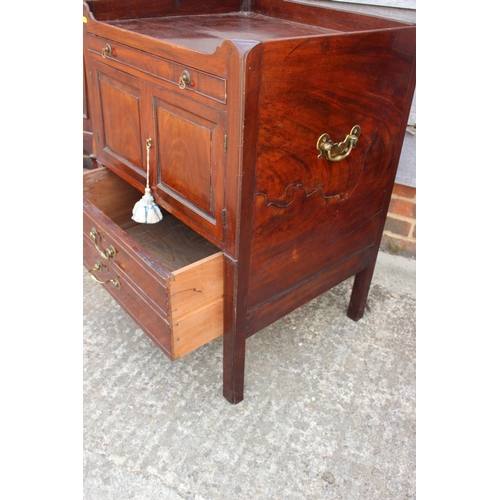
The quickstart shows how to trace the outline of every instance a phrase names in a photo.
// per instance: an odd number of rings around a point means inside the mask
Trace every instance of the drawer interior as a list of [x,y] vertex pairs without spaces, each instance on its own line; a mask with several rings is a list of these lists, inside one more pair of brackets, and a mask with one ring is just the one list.
[[[106,168],[100,168],[83,174],[84,199],[84,263],[91,266],[100,257],[89,234],[91,228],[96,226],[100,245],[105,249],[111,244],[116,251],[115,255],[103,262],[103,270],[97,271],[97,275],[108,291],[167,356],[173,360],[183,356],[223,334],[223,293],[224,257],[218,248],[170,214],[162,210],[163,220],[155,224],[138,224],[131,219],[132,209],[143,194]],[[119,288],[110,283],[98,273],[107,272],[121,284]]]
[[102,168],[84,174],[84,196],[120,227],[149,253],[171,272],[176,271],[219,252],[218,248],[162,208],[163,220],[155,224],[143,224],[137,223],[131,219],[132,210],[136,202],[140,200],[143,194],[118,176],[106,168]]

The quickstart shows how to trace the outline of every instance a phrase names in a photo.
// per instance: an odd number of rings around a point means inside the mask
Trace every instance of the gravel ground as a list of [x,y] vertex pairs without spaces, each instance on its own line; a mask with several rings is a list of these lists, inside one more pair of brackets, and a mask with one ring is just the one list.
[[355,323],[346,316],[352,279],[339,285],[250,338],[247,343],[245,400],[237,406],[229,404],[222,396],[222,343],[220,338],[178,361],[170,362],[100,286],[83,276],[84,304],[84,500],[146,500],[327,499],[416,499],[416,466],[415,367],[416,333],[415,260],[380,252],[365,317]]

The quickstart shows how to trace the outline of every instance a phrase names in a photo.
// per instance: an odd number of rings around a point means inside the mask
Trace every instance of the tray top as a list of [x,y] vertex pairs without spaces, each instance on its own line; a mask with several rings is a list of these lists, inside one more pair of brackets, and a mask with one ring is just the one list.
[[341,33],[332,29],[304,24],[259,14],[244,12],[236,12],[236,13],[174,17],[150,18],[127,20],[115,20],[107,21],[108,24],[140,34],[151,37],[193,50],[209,54],[214,53],[224,40],[243,40],[259,42],[274,39],[288,39],[336,33]]

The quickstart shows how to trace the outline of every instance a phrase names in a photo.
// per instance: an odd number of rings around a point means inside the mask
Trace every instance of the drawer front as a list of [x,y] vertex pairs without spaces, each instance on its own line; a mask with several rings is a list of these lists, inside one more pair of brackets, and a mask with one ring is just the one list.
[[188,94],[192,93],[212,99],[225,105],[227,100],[226,89],[226,79],[165,59],[146,53],[101,37],[88,35],[88,50],[93,54],[106,60],[112,64],[119,63],[140,71],[169,83],[175,88]]
[[[155,267],[166,274],[159,264],[152,259],[141,259],[142,252],[138,253],[134,240],[130,238],[117,226],[111,228],[88,210],[84,210],[84,218],[83,222],[84,238],[90,247],[93,260],[99,260],[103,263],[111,263],[120,270],[121,275],[127,275],[130,280],[156,303],[161,310],[167,311],[166,281],[168,275],[161,277],[158,272],[154,272]],[[103,255],[109,255],[108,259],[104,259]]]
[[111,262],[104,260],[100,257],[96,258],[93,246],[88,239],[84,239],[83,255],[84,265],[88,271],[89,277],[98,283],[102,284],[109,293],[163,352],[172,358],[171,347],[171,327],[166,317],[165,311],[161,311],[151,300],[134,282],[130,281],[125,273]]

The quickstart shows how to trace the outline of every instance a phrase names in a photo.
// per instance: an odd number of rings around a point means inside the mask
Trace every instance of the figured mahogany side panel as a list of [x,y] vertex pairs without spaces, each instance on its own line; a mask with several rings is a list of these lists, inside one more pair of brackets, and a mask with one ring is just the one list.
[[[352,320],[357,321],[363,316],[368,296],[370,286],[376,263],[376,253],[374,252],[369,266],[356,274],[354,282],[347,314]],[[405,107],[403,114],[405,120],[399,131],[399,135],[396,141],[397,146],[397,150],[394,161],[396,164],[401,152],[402,146],[406,129],[405,125],[409,115],[412,104],[412,99],[416,83],[415,62],[414,63],[410,77]],[[383,233],[386,216],[391,199],[391,192],[387,191],[385,195],[384,205],[382,211],[384,216],[378,230],[378,234],[375,241],[374,249],[377,250],[380,245]],[[394,184],[396,173],[396,167],[394,167],[392,176],[389,181],[391,186]]]
[[[384,201],[391,190],[402,141],[400,130],[405,127],[405,114],[414,62],[414,28],[279,43],[271,42],[264,44],[263,71],[266,76],[262,83],[260,99],[259,132],[256,184],[255,226],[252,235],[251,268],[260,270],[250,275],[249,308],[254,309],[335,263],[374,245],[385,217]],[[342,141],[354,125],[361,125],[361,137],[348,157],[338,163],[317,157],[316,143],[321,134],[328,133],[334,141]],[[321,61],[321,71],[307,71],[309,61]]]
[[287,293],[275,296],[270,301],[263,304],[259,307],[249,312],[247,331],[247,336],[250,336],[278,320],[287,314],[292,310],[305,304],[314,298],[319,294],[327,291],[335,285],[340,283],[350,277],[361,269],[365,269],[370,264],[373,253],[373,245],[359,252],[324,269],[311,279],[296,283]]
[[[266,231],[261,230],[262,240],[255,235],[253,242],[259,242],[259,247],[254,246],[251,258],[252,264],[258,271],[250,275],[249,311],[253,311],[276,297],[287,293],[299,283],[314,279],[321,271],[366,249],[373,247],[377,234],[382,214],[377,213],[358,226],[348,231],[348,222],[335,217],[335,211],[321,200],[302,197],[285,215],[284,209],[266,208],[271,216],[265,220],[268,224]],[[305,220],[293,222],[287,218],[296,216],[309,209],[326,214],[324,219],[313,215],[309,221]],[[254,212],[258,215],[263,214],[265,205],[259,199]],[[361,268],[353,270],[359,272]],[[331,286],[338,284],[332,282]]]

